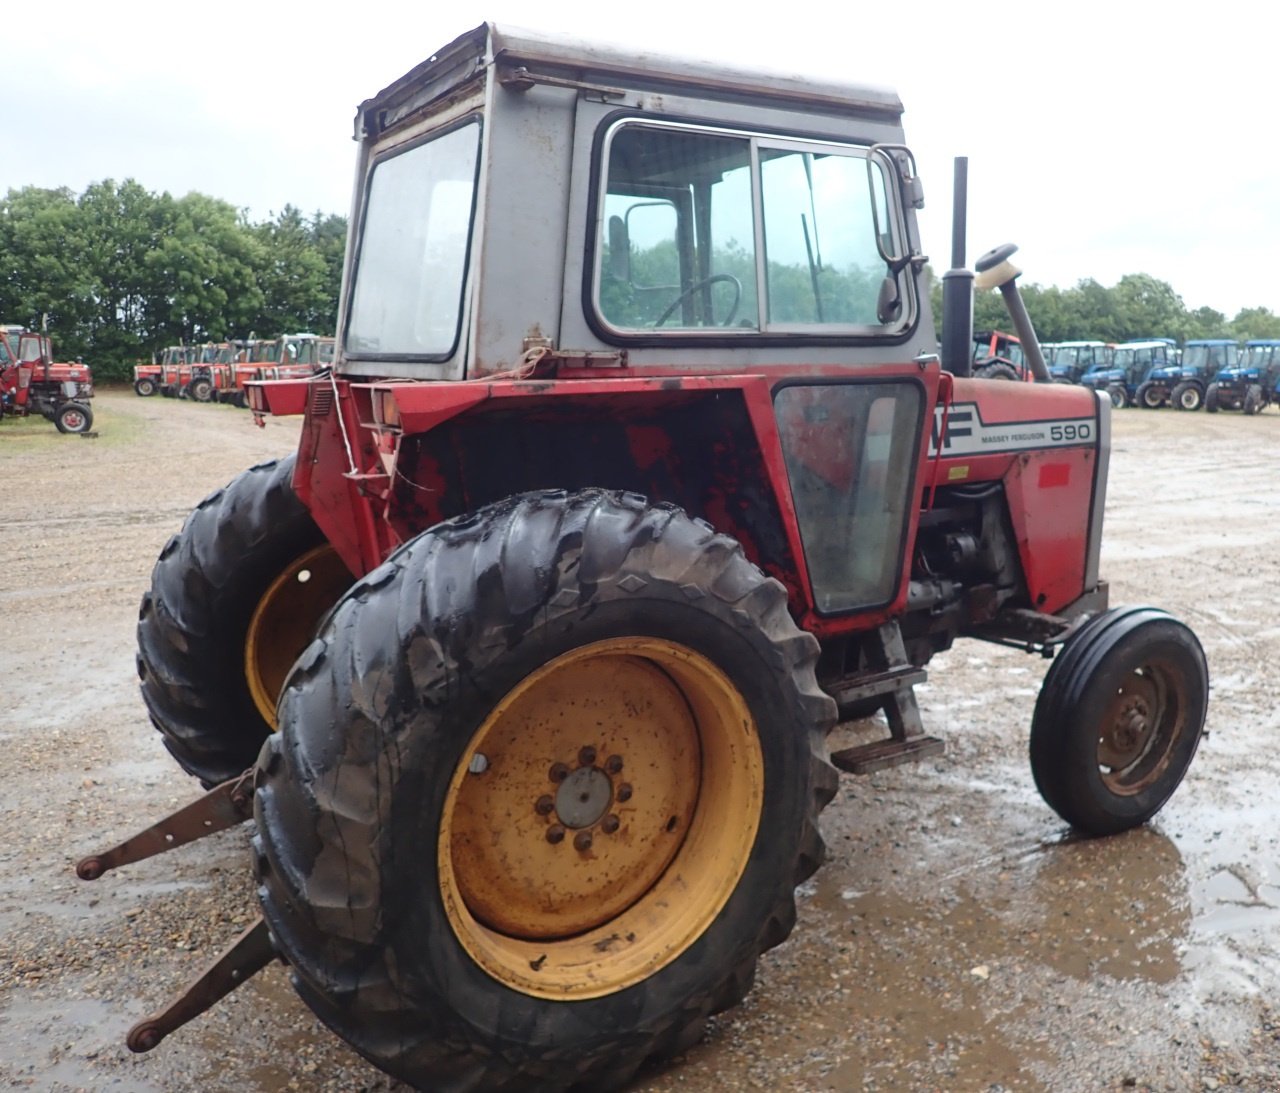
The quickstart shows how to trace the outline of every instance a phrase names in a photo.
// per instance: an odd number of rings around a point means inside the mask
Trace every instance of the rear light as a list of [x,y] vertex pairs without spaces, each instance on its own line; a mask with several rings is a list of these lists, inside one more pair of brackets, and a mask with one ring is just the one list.
[[380,389],[375,392],[375,397],[373,401],[373,409],[375,421],[380,426],[396,429],[400,428],[401,422],[399,410],[393,391],[385,389]]

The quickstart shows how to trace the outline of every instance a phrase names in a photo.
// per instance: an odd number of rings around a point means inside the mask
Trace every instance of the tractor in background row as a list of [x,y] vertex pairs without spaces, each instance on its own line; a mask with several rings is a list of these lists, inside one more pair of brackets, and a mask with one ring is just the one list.
[[[1115,347],[1109,364],[1095,368],[1083,375],[1080,381],[1081,386],[1106,393],[1114,407],[1121,408],[1139,404],[1139,391],[1152,369],[1165,367],[1177,361],[1176,348],[1168,339],[1151,339],[1121,343]],[[1163,404],[1161,399],[1154,406]]]
[[1050,354],[1045,355],[1054,382],[1079,383],[1085,374],[1096,369],[1110,368],[1114,347],[1100,341],[1068,341],[1055,344]]
[[[1179,786],[1201,739],[1209,687],[1204,652],[1188,627],[1154,607],[1110,607],[1100,563],[1111,439],[1111,404],[1091,391],[1051,382],[1019,293],[1010,244],[966,267],[961,165],[939,352],[917,217],[925,196],[895,94],[882,88],[663,58],[485,24],[458,38],[358,108],[358,169],[334,366],[321,375],[248,384],[252,412],[301,418],[298,454],[251,468],[199,504],[161,553],[139,610],[137,664],[143,700],[171,755],[210,792],[141,835],[79,862],[84,879],[251,818],[260,917],[172,1004],[135,1025],[128,1046],[145,1052],[278,956],[309,1007],[375,1065],[420,1089],[619,1089],[648,1060],[676,1056],[750,990],[759,954],[785,940],[796,921],[795,890],[823,861],[819,814],[849,777],[938,754],[945,743],[925,733],[914,690],[933,655],[966,638],[1051,657],[1030,726],[1030,773],[1046,804],[1082,835],[1108,835],[1146,822]],[[973,286],[1003,294],[1035,383],[995,383],[973,378]],[[833,725],[879,711],[881,739],[832,751]]]
[[1222,367],[1206,390],[1204,407],[1207,412],[1215,412],[1221,409],[1240,410],[1249,415],[1258,413],[1278,397],[1277,387],[1280,382],[1280,339],[1256,339],[1246,342],[1242,355],[1234,366]]
[[54,362],[50,339],[46,334],[11,326],[0,329],[0,416],[26,416],[34,412],[40,414],[52,422],[60,432],[83,434],[92,430],[93,414],[89,401],[94,395],[91,368],[82,362],[62,363]]
[[1170,403],[1180,410],[1197,411],[1203,403],[1208,386],[1221,368],[1235,363],[1238,355],[1238,345],[1230,339],[1199,339],[1186,342],[1178,359],[1153,362],[1143,381],[1136,390],[1136,403],[1144,408],[1155,409]]

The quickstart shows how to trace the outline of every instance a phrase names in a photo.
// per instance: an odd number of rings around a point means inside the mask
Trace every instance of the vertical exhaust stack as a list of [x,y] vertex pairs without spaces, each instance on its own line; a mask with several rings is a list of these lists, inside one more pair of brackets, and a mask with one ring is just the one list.
[[953,221],[951,267],[943,276],[941,355],[943,369],[958,377],[968,377],[971,373],[973,326],[973,290],[974,274],[965,267],[967,200],[967,157],[956,157],[955,162],[953,196]]

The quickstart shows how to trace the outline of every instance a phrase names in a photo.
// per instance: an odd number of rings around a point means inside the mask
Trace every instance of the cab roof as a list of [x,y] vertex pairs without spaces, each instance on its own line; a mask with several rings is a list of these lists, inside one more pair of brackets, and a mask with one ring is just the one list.
[[824,114],[869,116],[896,122],[904,110],[896,92],[879,86],[810,78],[804,75],[728,66],[689,57],[670,56],[591,43],[568,35],[556,35],[487,22],[460,36],[361,105],[355,122],[355,138],[384,130],[481,77],[493,65],[499,81],[512,85],[553,82],[602,87],[613,85],[628,89],[743,102],[777,105]]

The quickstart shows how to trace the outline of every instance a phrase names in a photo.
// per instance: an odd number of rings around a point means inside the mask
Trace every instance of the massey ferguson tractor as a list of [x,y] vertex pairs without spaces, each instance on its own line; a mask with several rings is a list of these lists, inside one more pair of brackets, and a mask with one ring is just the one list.
[[0,333],[0,416],[27,416],[33,413],[42,415],[64,433],[83,434],[92,430],[93,413],[89,403],[94,394],[91,368],[82,362],[62,363],[54,361],[50,339],[46,334],[6,326]]
[[[362,1055],[405,1082],[426,1090],[611,1089],[697,1040],[707,1019],[743,1000],[760,954],[788,937],[796,917],[794,890],[823,860],[819,817],[840,779],[938,753],[944,742],[925,733],[913,691],[933,654],[966,637],[1051,657],[1030,729],[1030,771],[1047,805],[1082,835],[1109,835],[1148,821],[1181,782],[1201,738],[1208,689],[1205,657],[1192,631],[1156,607],[1111,608],[1098,567],[1112,428],[1106,396],[1047,380],[1006,245],[977,262],[977,287],[1002,291],[1038,383],[971,378],[972,282],[956,227],[939,355],[917,222],[924,195],[892,92],[636,55],[484,25],[462,36],[358,108],[358,170],[334,367],[314,377],[249,385],[254,414],[300,417],[298,454],[253,467],[201,502],[160,554],[137,624],[142,697],[170,752],[210,792],[131,840],[79,862],[84,879],[249,819],[261,915],[178,999],[132,1028],[128,1046],[147,1051],[274,958],[286,961],[303,1000]],[[884,739],[831,753],[832,726],[884,710]]]

